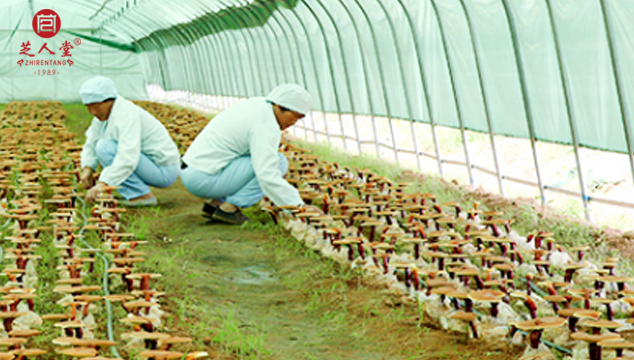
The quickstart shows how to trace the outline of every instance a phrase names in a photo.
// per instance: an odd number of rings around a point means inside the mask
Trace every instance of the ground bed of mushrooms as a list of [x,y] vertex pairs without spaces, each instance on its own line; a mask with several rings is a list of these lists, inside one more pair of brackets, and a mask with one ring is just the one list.
[[[192,348],[192,338],[170,335],[163,326],[165,314],[161,309],[162,292],[154,289],[155,281],[162,275],[139,271],[137,266],[143,262],[145,253],[138,248],[145,243],[136,239],[135,234],[125,232],[119,218],[124,209],[117,207],[117,200],[110,194],[111,188],[98,197],[97,205],[87,205],[78,193],[78,171],[81,146],[74,141],[74,135],[66,130],[63,122],[65,115],[60,103],[12,103],[1,113],[0,146],[0,219],[4,223],[2,252],[4,277],[0,305],[0,359],[52,358],[115,359],[121,358],[119,351],[125,352],[128,359],[194,359],[207,357],[207,353]],[[47,261],[48,266],[57,270],[53,280],[56,284],[46,299],[53,299],[66,310],[59,313],[37,313],[36,309],[45,286],[38,271],[41,261]],[[53,331],[59,335],[43,348],[35,348],[31,345],[41,334],[43,322],[54,322]],[[116,319],[112,317],[114,305],[124,309],[125,316]],[[118,333],[113,331],[114,322],[129,327],[126,332]]]
[[618,258],[590,259],[583,257],[588,248],[581,246],[564,249],[550,233],[536,229],[528,234],[518,234],[512,227],[513,219],[505,218],[502,212],[480,210],[478,203],[462,204],[455,202],[437,203],[433,193],[406,193],[407,183],[397,183],[364,169],[343,168],[325,161],[286,141],[281,148],[290,161],[287,179],[298,188],[304,200],[320,207],[323,213],[309,212],[293,206],[277,207],[265,201],[262,208],[307,246],[353,268],[360,268],[367,277],[419,302],[429,316],[445,329],[464,333],[475,341],[526,347],[522,359],[546,359],[561,356],[575,359],[634,358],[634,343],[626,340],[626,333],[634,329],[634,290],[630,285],[634,278],[621,276],[615,272]]

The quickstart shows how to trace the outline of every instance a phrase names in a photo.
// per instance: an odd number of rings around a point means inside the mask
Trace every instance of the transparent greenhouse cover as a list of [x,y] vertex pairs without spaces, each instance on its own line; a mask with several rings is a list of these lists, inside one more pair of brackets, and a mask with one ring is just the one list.
[[[76,89],[90,74],[101,72],[114,78],[117,85],[134,97],[144,97],[144,84],[156,84],[167,90],[186,90],[196,93],[244,97],[264,94],[281,82],[294,82],[305,86],[315,98],[315,109],[326,112],[366,114],[406,119],[499,134],[570,144],[574,133],[580,146],[630,153],[634,104],[634,21],[634,0],[210,0],[5,0],[0,4],[2,63],[0,70],[0,100],[36,98],[77,99]],[[34,77],[32,68],[18,67],[20,43],[31,39],[35,52],[42,43],[31,30],[32,13],[46,7],[58,12],[66,25],[54,41],[73,40],[77,34],[85,36],[73,54],[77,62],[58,77]]]

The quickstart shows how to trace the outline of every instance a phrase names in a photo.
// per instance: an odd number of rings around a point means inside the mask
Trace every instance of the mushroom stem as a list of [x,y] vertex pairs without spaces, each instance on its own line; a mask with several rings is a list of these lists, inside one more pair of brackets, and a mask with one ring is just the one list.
[[568,327],[571,333],[576,331],[576,325],[579,319],[574,316],[570,316],[568,319]]
[[601,360],[601,347],[597,344],[599,343],[589,343],[589,359],[592,360]]
[[468,312],[473,312],[473,301],[471,299],[467,298],[466,300],[465,298],[465,311]]
[[539,344],[543,329],[537,329],[539,330],[535,330],[531,331],[529,336],[530,344],[533,349],[537,349],[539,346]]
[[610,304],[605,304],[607,309],[607,316],[609,321],[613,321],[613,312],[611,308]]
[[492,303],[490,313],[492,317],[496,318],[499,312],[498,309],[498,304],[496,303]]
[[478,339],[479,338],[478,333],[476,328],[475,323],[474,321],[469,321],[469,326],[472,332],[472,334],[474,339]]

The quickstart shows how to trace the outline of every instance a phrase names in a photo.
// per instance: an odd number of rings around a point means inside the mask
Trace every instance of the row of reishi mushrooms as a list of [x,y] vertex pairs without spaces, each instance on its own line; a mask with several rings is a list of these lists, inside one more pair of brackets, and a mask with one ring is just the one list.
[[[59,103],[10,103],[4,113],[0,113],[0,197],[4,205],[0,210],[0,220],[7,219],[8,232],[3,234],[5,241],[3,246],[4,262],[2,273],[6,278],[6,283],[1,287],[0,316],[3,325],[0,334],[0,359],[52,358],[57,353],[73,359],[108,359],[105,354],[111,346],[124,345],[135,348],[139,358],[156,359],[192,359],[208,357],[204,351],[174,352],[175,347],[191,349],[192,339],[161,332],[163,313],[160,308],[160,300],[164,293],[153,288],[152,281],[161,275],[136,270],[146,254],[136,248],[144,242],[136,240],[134,234],[122,232],[119,214],[126,210],[117,207],[117,201],[109,192],[102,194],[88,216],[82,216],[83,201],[78,200],[77,179],[81,146],[77,145],[63,123],[64,113]],[[58,303],[67,308],[66,312],[58,314],[38,314],[34,311],[38,292],[37,262],[41,260],[38,250],[46,247],[55,247],[58,275],[57,286],[52,291],[60,296]],[[116,320],[131,327],[131,331],[115,335],[115,341],[104,339],[106,335],[98,332],[106,324],[96,324],[92,312],[104,310],[105,301],[121,305],[127,316]],[[52,340],[56,350],[29,348],[28,339],[40,335],[39,328],[43,321],[54,321],[54,327],[60,329],[62,336]],[[109,287],[87,283],[96,269],[95,262],[104,260],[108,262]]]
[[576,246],[565,251],[548,231],[535,231],[523,237],[511,229],[512,219],[506,219],[500,211],[484,211],[475,203],[466,211],[458,202],[437,203],[435,195],[426,193],[406,193],[407,183],[397,183],[364,169],[343,168],[327,162],[288,142],[284,142],[282,149],[291,162],[286,179],[298,188],[304,200],[320,207],[322,213],[310,213],[292,206],[278,208],[267,204],[262,208],[271,214],[275,221],[282,221],[295,237],[304,241],[307,245],[351,266],[364,268],[368,275],[381,280],[426,303],[427,314],[447,328],[457,331],[467,331],[471,337],[498,343],[502,340],[518,343],[525,337],[528,344],[524,357],[532,358],[537,354],[546,358],[554,356],[540,341],[546,329],[548,338],[558,346],[560,351],[571,352],[575,358],[601,359],[601,349],[613,349],[616,356],[620,356],[634,345],[622,337],[619,331],[634,328],[634,291],[629,284],[634,278],[615,274],[618,258],[609,258],[594,263],[583,256],[588,246]]

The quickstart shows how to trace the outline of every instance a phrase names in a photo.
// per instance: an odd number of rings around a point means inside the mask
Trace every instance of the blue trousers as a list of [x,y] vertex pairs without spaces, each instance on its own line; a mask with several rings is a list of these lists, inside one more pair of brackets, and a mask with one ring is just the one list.
[[[121,196],[127,200],[133,199],[150,193],[151,192],[148,186],[163,188],[168,187],[174,183],[178,176],[179,172],[179,165],[159,166],[152,162],[148,157],[141,153],[138,165],[135,170],[123,183],[118,185],[122,187],[118,191]],[[117,153],[118,145],[116,141],[108,139],[99,139],[96,145],[96,154],[99,162],[104,168],[111,165]]]
[[[245,208],[253,205],[263,198],[265,195],[260,186],[254,171],[250,156],[241,156],[230,163],[220,172],[213,175],[208,174],[189,167],[181,171],[181,181],[190,193],[199,197],[207,199],[217,199],[221,201],[225,201],[241,208]],[[288,167],[288,161],[283,154],[278,153],[279,159],[279,168],[282,174],[286,174]]]

